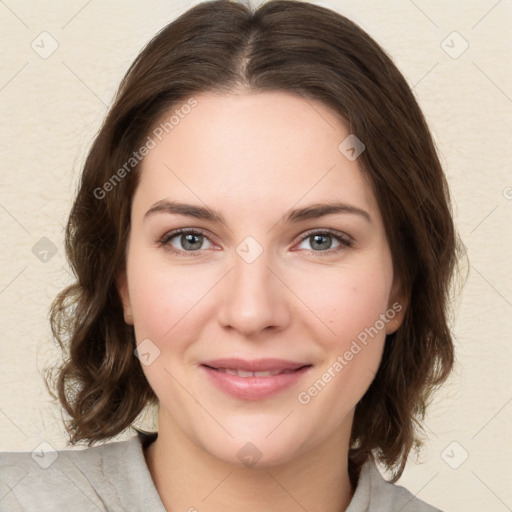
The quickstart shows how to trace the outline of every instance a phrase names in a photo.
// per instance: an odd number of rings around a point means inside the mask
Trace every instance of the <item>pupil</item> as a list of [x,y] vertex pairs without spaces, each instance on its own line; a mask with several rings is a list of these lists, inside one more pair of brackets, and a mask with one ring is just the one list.
[[[200,242],[198,246],[197,243],[202,235],[188,234],[184,235],[183,235],[185,242],[183,245],[184,248],[193,250],[197,250],[201,245],[201,243]],[[194,244],[195,241],[195,246]]]
[[[329,249],[331,244],[331,243],[328,243],[326,247],[325,244],[326,239],[330,242],[330,235],[313,235],[314,243],[313,241],[312,247],[315,248],[325,249]],[[324,245],[321,245],[323,241]]]

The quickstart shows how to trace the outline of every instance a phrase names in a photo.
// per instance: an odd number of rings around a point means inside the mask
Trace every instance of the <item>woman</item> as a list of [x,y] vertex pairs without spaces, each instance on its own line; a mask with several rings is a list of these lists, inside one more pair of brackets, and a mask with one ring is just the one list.
[[[355,24],[333,11],[303,2],[271,0],[256,10],[225,0],[199,4],[165,27],[146,47],[131,66],[87,158],[66,232],[66,250],[78,282],[62,291],[52,305],[51,329],[67,355],[52,384],[69,419],[67,425],[72,443],[106,441],[130,428],[147,405],[158,404],[158,433],[139,432],[132,439],[74,451],[2,455],[2,478],[9,491],[1,503],[2,510],[77,510],[216,511],[243,510],[374,511],[378,510],[437,511],[395,483],[402,473],[410,450],[420,445],[418,429],[433,389],[446,381],[454,361],[452,338],[447,323],[448,293],[458,249],[446,181],[424,118],[404,78],[379,46]],[[376,462],[394,473],[389,483],[379,473]]]

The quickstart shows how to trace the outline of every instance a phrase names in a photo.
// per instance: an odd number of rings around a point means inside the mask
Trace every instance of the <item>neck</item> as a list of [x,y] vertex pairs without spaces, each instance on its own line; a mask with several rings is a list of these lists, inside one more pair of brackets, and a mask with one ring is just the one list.
[[169,428],[160,421],[158,438],[145,450],[146,462],[166,511],[208,512],[257,511],[275,512],[285,510],[289,512],[341,512],[346,510],[354,492],[348,474],[348,440],[347,433],[325,441],[323,445],[281,464],[262,467],[240,467],[228,464],[210,455],[195,444],[178,429]]

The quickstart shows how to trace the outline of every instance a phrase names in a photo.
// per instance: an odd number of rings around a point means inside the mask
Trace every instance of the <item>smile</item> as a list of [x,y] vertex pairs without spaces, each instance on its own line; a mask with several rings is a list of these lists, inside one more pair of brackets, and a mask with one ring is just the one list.
[[232,375],[236,375],[240,377],[266,377],[278,375],[286,373],[290,373],[294,371],[289,369],[285,370],[277,370],[257,371],[253,372],[244,370],[227,368],[212,368],[212,369]]
[[207,374],[209,383],[214,385],[219,390],[232,397],[243,400],[261,400],[277,394],[297,384],[310,369],[313,365],[277,359],[265,359],[250,361],[238,359],[225,359],[206,362],[200,365],[200,369]]

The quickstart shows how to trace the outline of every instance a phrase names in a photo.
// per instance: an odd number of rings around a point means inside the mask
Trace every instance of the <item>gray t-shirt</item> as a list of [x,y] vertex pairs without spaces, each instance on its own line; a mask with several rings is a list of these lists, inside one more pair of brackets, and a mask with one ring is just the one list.
[[[155,439],[157,434],[140,433],[126,441],[114,442],[81,450],[62,450],[55,452],[0,452],[0,512],[166,512],[155,486],[145,461],[143,449]],[[440,512],[439,510],[418,499],[403,487],[387,482],[373,462],[367,461],[362,467],[355,493],[346,512]],[[200,504],[191,503],[190,510],[201,510]]]

